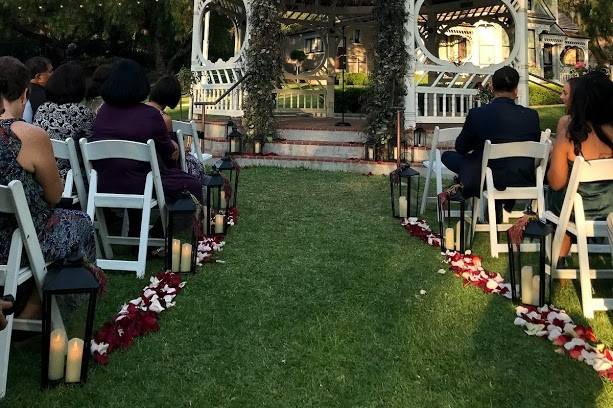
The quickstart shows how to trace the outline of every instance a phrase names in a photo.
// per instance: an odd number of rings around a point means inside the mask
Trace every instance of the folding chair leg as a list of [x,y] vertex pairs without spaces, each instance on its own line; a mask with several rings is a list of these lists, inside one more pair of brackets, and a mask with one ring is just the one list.
[[476,234],[476,230],[477,220],[479,217],[479,213],[481,210],[481,199],[479,198],[474,198],[473,200],[471,224],[471,238],[470,245],[471,249],[474,243],[474,239]]
[[490,239],[491,257],[498,258],[498,235],[496,220],[495,201],[488,198],[489,231]]
[[432,163],[427,171],[425,183],[424,188],[422,195],[422,200],[421,204],[420,215],[423,215],[425,212],[427,204],[427,200],[429,199],[429,188],[432,170],[431,167]]
[[590,275],[587,240],[584,234],[579,233],[577,240],[579,263],[580,282],[583,313],[586,318],[592,319],[594,316],[594,312],[592,300],[592,287]]
[[108,241],[109,234],[104,214],[103,209],[99,208],[96,208],[96,217],[98,220],[98,225],[99,233],[103,248],[106,259],[113,259],[113,253],[112,248]]
[[142,211],[141,225],[139,242],[138,261],[138,268],[136,272],[138,278],[143,278],[145,273],[146,265],[146,260],[148,247],[149,225],[151,210],[148,204],[151,198],[151,197],[145,199],[145,204]]

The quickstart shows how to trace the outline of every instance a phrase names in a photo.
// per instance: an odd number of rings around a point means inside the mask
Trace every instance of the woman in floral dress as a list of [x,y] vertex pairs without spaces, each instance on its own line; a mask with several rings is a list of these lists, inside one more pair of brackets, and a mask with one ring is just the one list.
[[[21,116],[26,103],[29,78],[28,70],[21,62],[11,57],[0,57],[0,185],[7,185],[14,180],[18,180],[22,183],[31,216],[45,260],[51,262],[67,259],[94,262],[96,258],[94,229],[90,219],[84,212],[80,211],[52,208],[61,200],[62,186],[49,138],[46,132],[40,128],[21,121]],[[40,314],[40,302],[31,280],[20,286],[17,295],[16,313],[21,312],[21,318],[31,318]],[[0,263],[5,264],[9,253],[11,236],[17,225],[14,217],[0,214]],[[98,268],[96,276],[102,279],[102,273]]]

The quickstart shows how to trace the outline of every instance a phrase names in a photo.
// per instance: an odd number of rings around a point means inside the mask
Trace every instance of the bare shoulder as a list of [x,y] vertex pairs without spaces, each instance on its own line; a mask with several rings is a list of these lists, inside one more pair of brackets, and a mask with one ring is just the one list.
[[41,143],[48,142],[49,138],[47,132],[43,129],[39,127],[25,122],[20,121],[12,124],[11,128],[13,131],[19,138],[22,142],[35,143]]

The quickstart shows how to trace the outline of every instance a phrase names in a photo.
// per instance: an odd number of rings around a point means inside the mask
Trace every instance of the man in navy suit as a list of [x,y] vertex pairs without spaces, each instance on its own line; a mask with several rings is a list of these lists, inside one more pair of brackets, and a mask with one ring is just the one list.
[[[534,110],[516,104],[519,75],[517,71],[510,67],[504,67],[497,70],[492,77],[492,84],[495,97],[489,104],[470,110],[462,130],[456,141],[455,147],[456,151],[445,152],[442,156],[442,161],[448,169],[458,174],[460,182],[464,185],[463,194],[465,198],[478,196],[480,189],[479,185],[481,176],[482,156],[486,140],[491,140],[492,144],[540,140],[540,126],[538,113]],[[515,157],[490,161],[488,166],[492,169],[495,187],[501,191],[508,187],[535,186],[535,159]]]

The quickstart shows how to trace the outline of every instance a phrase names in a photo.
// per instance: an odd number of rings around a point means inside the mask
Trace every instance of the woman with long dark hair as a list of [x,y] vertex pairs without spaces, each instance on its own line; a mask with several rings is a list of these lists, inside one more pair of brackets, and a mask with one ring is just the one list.
[[[613,83],[603,73],[593,72],[576,79],[571,99],[569,114],[560,120],[557,131],[557,136],[551,156],[551,164],[547,174],[550,187],[554,190],[549,196],[548,201],[549,209],[558,214],[561,209],[574,160],[577,156],[581,156],[587,161],[613,158]],[[603,181],[604,182],[582,183],[579,187],[579,192],[583,198],[584,210],[587,219],[598,220],[604,220],[609,213],[613,212],[613,182]],[[561,249],[561,256],[566,256],[570,250],[571,242],[571,237],[567,235]]]

